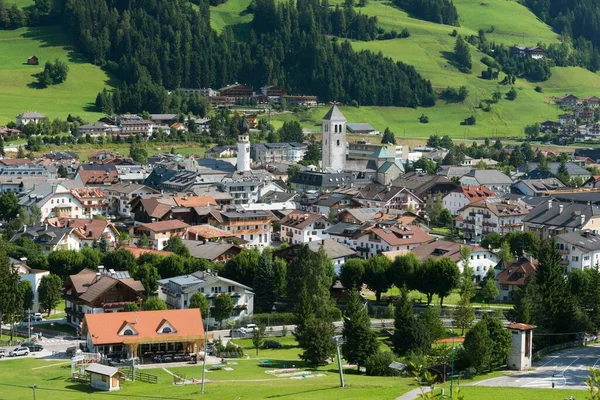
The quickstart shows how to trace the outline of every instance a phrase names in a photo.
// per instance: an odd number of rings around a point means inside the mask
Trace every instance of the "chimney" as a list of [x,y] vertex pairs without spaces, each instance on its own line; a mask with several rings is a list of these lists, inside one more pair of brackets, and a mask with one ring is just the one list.
[[582,226],[585,225],[586,217],[583,213],[581,216],[581,224]]
[[562,214],[564,207],[564,205],[563,204],[559,204],[559,214]]
[[549,211],[552,207],[552,199],[549,199],[548,202],[548,209]]
[[103,265],[99,265],[98,268],[99,273],[102,274],[104,273],[104,267]]

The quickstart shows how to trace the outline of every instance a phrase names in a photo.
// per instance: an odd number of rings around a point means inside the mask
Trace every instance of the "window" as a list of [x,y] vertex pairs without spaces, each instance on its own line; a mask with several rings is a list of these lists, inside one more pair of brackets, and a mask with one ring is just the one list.
[[229,286],[228,287],[228,292],[235,292],[235,286],[231,285]]
[[101,378],[102,382],[107,382],[107,379],[108,377],[104,375],[101,375]]
[[340,146],[340,141],[338,138],[337,142],[337,146]]
[[123,333],[123,335],[132,335],[134,334],[132,330],[130,329],[126,329]]
[[165,327],[162,329],[162,333],[172,333],[172,331],[170,327]]

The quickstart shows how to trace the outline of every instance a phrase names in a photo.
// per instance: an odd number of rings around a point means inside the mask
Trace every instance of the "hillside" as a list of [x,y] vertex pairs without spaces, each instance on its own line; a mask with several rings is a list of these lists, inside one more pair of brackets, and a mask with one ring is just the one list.
[[[25,28],[9,31],[0,31],[0,102],[0,126],[14,120],[15,116],[21,112],[37,110],[52,118],[59,117],[65,120],[69,113],[82,116],[86,120],[94,121],[101,115],[95,111],[94,103],[97,93],[105,87],[113,84],[109,76],[98,67],[88,63],[74,51],[69,40],[60,27]],[[43,63],[56,58],[66,61],[69,66],[68,78],[65,83],[38,90],[33,84],[37,81],[34,75],[43,70]],[[40,60],[40,65],[36,66],[26,65],[26,59],[35,54]]]
[[[452,55],[455,39],[450,34],[454,28],[462,35],[477,34],[479,29],[492,32],[485,33],[488,40],[509,45],[518,44],[533,45],[539,42],[550,43],[558,41],[557,35],[525,7],[515,1],[499,0],[454,0],[462,25],[458,28],[429,22],[413,18],[387,1],[370,0],[365,8],[356,8],[361,12],[378,17],[379,25],[387,30],[408,28],[411,34],[410,38],[351,43],[354,48],[375,51],[412,65],[438,89],[466,85],[470,91],[465,103],[450,103],[440,100],[435,107],[419,109],[371,107],[354,108],[345,106],[344,111],[351,122],[371,122],[379,131],[388,126],[399,136],[414,137],[426,137],[433,133],[449,134],[455,137],[520,136],[525,125],[556,116],[558,110],[549,102],[550,97],[563,94],[568,90],[587,95],[600,94],[600,76],[580,68],[554,68],[552,79],[538,85],[545,89],[542,94],[533,90],[536,85],[523,80],[517,80],[518,98],[513,102],[502,99],[499,103],[493,105],[490,113],[477,108],[480,102],[490,99],[495,89],[505,93],[510,89],[494,81],[482,80],[479,76],[485,66],[479,61],[484,55],[471,46],[473,71],[470,75],[459,72],[453,65]],[[245,13],[247,0],[230,0],[224,5],[211,8],[211,16],[221,22],[226,21],[238,29],[251,19]],[[309,121],[317,122],[324,113],[323,109],[318,109],[299,116],[305,127],[315,126]],[[478,120],[476,126],[462,127],[459,122],[474,114]],[[418,117],[423,113],[429,117],[429,124],[418,123]],[[290,115],[274,116],[275,123],[281,119],[289,119]],[[332,0],[331,4],[342,4],[344,0]]]

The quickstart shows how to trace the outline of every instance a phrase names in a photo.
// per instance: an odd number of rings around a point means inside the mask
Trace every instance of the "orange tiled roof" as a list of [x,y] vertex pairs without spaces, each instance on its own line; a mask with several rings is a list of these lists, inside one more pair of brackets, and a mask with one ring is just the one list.
[[236,236],[232,233],[215,227],[210,225],[204,224],[206,225],[198,225],[189,227],[188,231],[206,239],[228,237],[232,237]]
[[475,185],[471,186],[462,185],[459,189],[465,196],[468,201],[472,203],[481,200],[483,200],[489,197],[496,197],[494,192],[488,188],[484,186],[479,186]]
[[137,230],[147,230],[155,232],[164,232],[177,229],[183,229],[189,227],[189,225],[182,221],[173,219],[175,220],[169,220],[143,224],[138,227]]
[[218,205],[217,204],[213,196],[207,195],[202,195],[198,196],[185,196],[181,197],[176,195],[173,199],[178,206],[183,207],[196,207],[205,206]]
[[[89,314],[84,315],[83,333],[89,332],[93,344],[98,345],[124,343],[157,342],[161,340],[170,341],[201,340],[205,337],[201,314],[198,309],[182,309],[178,310],[168,310]],[[124,326],[130,326],[138,334],[130,335],[118,335]],[[159,333],[159,329],[166,323],[173,327],[174,333]]]

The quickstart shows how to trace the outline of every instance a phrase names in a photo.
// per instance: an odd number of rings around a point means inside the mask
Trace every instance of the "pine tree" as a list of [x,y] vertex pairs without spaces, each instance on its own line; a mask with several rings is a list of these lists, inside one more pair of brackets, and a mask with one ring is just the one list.
[[348,299],[347,308],[344,317],[343,334],[345,341],[342,347],[342,352],[345,359],[352,364],[356,364],[359,371],[361,366],[364,365],[368,357],[377,352],[378,346],[377,335],[371,329],[371,323],[366,309],[360,301],[358,290],[352,290]]
[[381,143],[384,144],[396,144],[396,142],[395,135],[390,131],[389,127],[386,127],[386,128],[383,135]]
[[105,254],[109,251],[109,243],[105,236],[103,234],[99,242],[98,247],[99,251]]
[[261,313],[267,313],[271,312],[272,307],[276,299],[277,287],[275,272],[273,267],[272,254],[268,251],[264,250],[260,257],[257,274],[255,275],[253,287],[255,295],[254,300],[254,304],[256,312]]
[[460,71],[464,73],[470,73],[472,68],[472,64],[470,50],[468,45],[466,41],[459,35],[456,40],[454,51],[455,60],[457,64]]
[[486,281],[484,285],[481,290],[481,294],[488,303],[489,303],[498,297],[499,293],[499,291],[495,283],[494,279],[486,279]]
[[394,321],[395,331],[392,339],[395,353],[400,355],[404,355],[411,351],[420,351],[425,355],[431,347],[431,337],[424,323],[419,319],[415,318],[414,314],[412,301],[408,298],[408,294],[406,290],[402,290],[400,297],[394,307],[395,315]]
[[465,358],[467,363],[470,367],[474,368],[479,372],[483,371],[484,367],[488,367],[490,365],[492,348],[494,344],[491,340],[486,322],[482,320],[473,326],[466,335],[463,345]]

